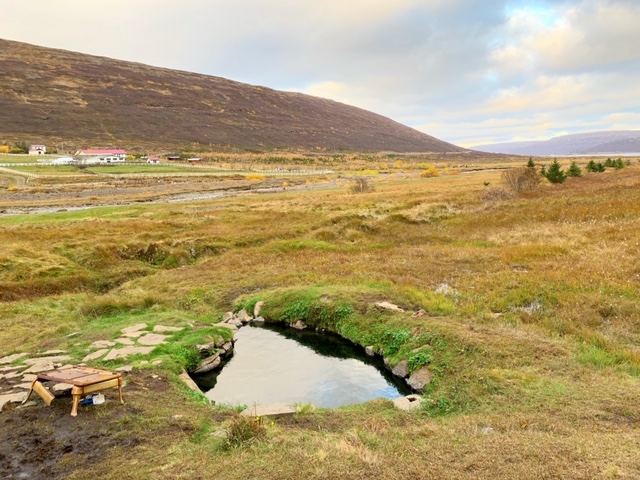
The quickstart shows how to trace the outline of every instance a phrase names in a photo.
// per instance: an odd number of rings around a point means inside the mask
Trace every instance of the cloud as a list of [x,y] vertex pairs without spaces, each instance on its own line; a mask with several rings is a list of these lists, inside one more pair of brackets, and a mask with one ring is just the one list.
[[[454,143],[467,144],[553,136],[556,132],[582,129],[638,128],[640,93],[636,80],[640,74],[640,4],[633,0],[327,0],[319,3],[289,0],[182,0],[111,0],[105,3],[82,0],[4,0],[0,28],[5,38],[226,77],[244,82],[317,95],[369,109]],[[33,29],[33,18],[47,19]]]

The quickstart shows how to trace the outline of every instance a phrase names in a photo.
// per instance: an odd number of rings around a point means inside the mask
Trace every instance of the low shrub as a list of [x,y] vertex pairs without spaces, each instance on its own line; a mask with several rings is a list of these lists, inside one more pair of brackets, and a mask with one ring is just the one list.
[[508,189],[515,193],[519,193],[534,190],[539,187],[540,181],[539,176],[534,168],[522,167],[513,168],[503,172],[501,176],[502,182]]
[[355,194],[362,193],[366,193],[374,191],[374,188],[367,177],[358,177],[351,181],[349,188],[351,192]]
[[260,417],[249,417],[240,415],[236,415],[230,423],[224,445],[226,449],[238,448],[265,437],[266,435],[266,430],[262,422]]
[[499,201],[512,199],[514,195],[503,187],[492,187],[486,189],[483,193],[481,199],[484,201]]

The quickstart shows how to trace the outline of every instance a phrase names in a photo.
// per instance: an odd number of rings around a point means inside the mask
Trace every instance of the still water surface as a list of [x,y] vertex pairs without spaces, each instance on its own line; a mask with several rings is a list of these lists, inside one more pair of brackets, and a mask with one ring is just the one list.
[[252,324],[237,331],[234,355],[220,371],[207,375],[195,377],[195,381],[212,401],[234,405],[245,405],[279,403],[310,403],[316,406],[329,408],[358,403],[381,397],[391,399],[410,393],[406,386],[395,384],[392,376],[385,372],[381,362],[369,358],[356,346],[338,337],[305,330],[301,332],[282,326]]

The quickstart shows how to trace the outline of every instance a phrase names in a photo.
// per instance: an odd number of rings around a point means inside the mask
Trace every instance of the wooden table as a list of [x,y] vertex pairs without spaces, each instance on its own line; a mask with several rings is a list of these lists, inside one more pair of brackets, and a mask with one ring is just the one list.
[[77,416],[77,411],[80,400],[86,394],[110,388],[118,387],[120,403],[124,404],[122,393],[122,386],[123,382],[122,375],[118,373],[84,367],[68,367],[39,373],[33,382],[29,393],[23,404],[27,401],[34,390],[49,406],[55,397],[42,385],[41,381],[52,381],[69,384],[73,385],[71,392],[73,397],[73,402],[71,416]]

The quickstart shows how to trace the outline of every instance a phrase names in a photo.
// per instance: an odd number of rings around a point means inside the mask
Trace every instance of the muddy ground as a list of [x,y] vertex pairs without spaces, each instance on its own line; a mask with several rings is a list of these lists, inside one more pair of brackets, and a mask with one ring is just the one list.
[[[65,479],[71,471],[87,468],[104,458],[115,446],[129,449],[143,446],[149,439],[126,430],[126,423],[145,412],[141,406],[150,391],[161,395],[170,388],[167,380],[159,375],[154,376],[148,372],[138,372],[127,375],[124,391],[125,405],[119,404],[117,389],[103,390],[106,400],[102,405],[79,406],[78,417],[71,417],[71,396],[56,398],[49,408],[35,393],[30,400],[36,400],[36,406],[22,407],[18,404],[7,404],[0,414],[0,479]],[[184,430],[183,426],[174,425],[174,429]]]

